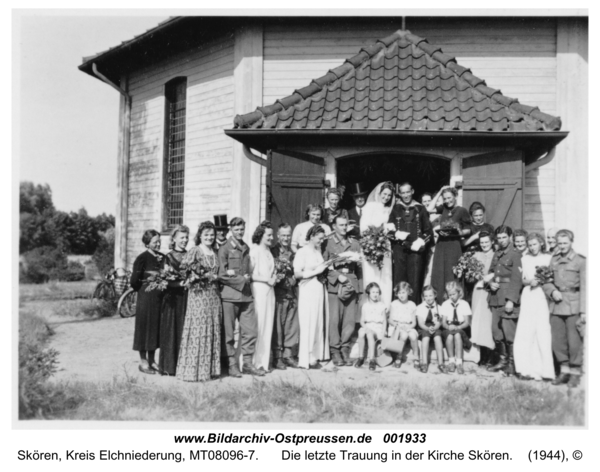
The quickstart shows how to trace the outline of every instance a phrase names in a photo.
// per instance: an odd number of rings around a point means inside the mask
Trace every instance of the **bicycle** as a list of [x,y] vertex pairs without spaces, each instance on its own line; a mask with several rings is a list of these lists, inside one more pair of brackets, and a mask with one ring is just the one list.
[[136,309],[137,293],[133,288],[129,288],[122,294],[118,301],[117,310],[119,314],[122,318],[127,318],[135,316]]
[[118,296],[117,307],[117,313],[123,318],[128,318],[134,316],[137,298],[137,293],[133,289],[129,287],[129,281],[131,272],[121,268],[111,269],[98,284],[93,292],[92,299],[97,298],[103,300],[116,301]]
[[103,278],[96,286],[92,294],[91,299],[110,300],[114,300],[116,297],[116,291],[114,282],[117,275],[117,269],[110,269]]

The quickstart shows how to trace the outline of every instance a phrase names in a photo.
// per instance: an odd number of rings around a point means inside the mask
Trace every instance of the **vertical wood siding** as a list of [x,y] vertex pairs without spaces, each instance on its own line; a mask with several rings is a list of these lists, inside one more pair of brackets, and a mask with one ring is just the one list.
[[[444,52],[455,56],[459,64],[472,69],[473,74],[487,81],[488,86],[499,89],[507,96],[518,98],[521,103],[537,106],[546,113],[557,115],[556,19],[469,18],[419,18],[407,17],[407,27],[412,33],[425,38],[432,44],[442,47]],[[365,47],[401,28],[401,18],[391,18],[387,20],[359,21],[342,20],[316,25],[314,19],[304,24],[297,22],[291,24],[265,25],[264,40],[264,75],[263,104],[268,105],[300,88],[309,84],[312,79],[322,76],[330,69],[338,66]],[[554,225],[555,214],[554,203],[554,162],[526,174],[525,203],[525,229],[542,231]]]
[[[227,34],[200,47],[131,74],[129,91],[132,97],[130,155],[129,184],[129,204],[127,238],[127,261],[130,266],[137,254],[143,249],[141,239],[144,230],[151,228],[161,231],[164,123],[165,117],[164,84],[174,77],[187,76],[187,98],[184,221],[190,228],[193,236],[200,221],[211,219],[214,214],[227,213],[230,205],[230,175],[232,164],[232,141],[222,132],[233,123],[233,35]],[[163,245],[162,250],[167,251],[167,247]]]

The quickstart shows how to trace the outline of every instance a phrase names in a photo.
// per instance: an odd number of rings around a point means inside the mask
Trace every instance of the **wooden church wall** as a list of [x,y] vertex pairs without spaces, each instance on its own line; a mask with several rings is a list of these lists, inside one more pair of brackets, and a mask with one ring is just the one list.
[[183,223],[191,227],[192,237],[199,222],[208,219],[217,213],[228,213],[231,196],[230,177],[232,165],[232,142],[222,131],[231,125],[233,118],[233,36],[228,34],[192,51],[188,51],[152,67],[136,71],[129,77],[129,92],[132,97],[129,184],[129,203],[127,237],[127,262],[130,266],[137,254],[143,249],[141,239],[144,230],[151,228],[162,231],[163,172],[165,108],[164,84],[175,77],[187,77],[185,176],[184,207]]
[[[537,106],[546,113],[557,115],[556,20],[529,18],[522,19],[498,18],[407,18],[407,29],[441,47],[446,53],[454,55],[462,66],[471,68],[474,74],[484,79],[490,87],[500,89],[505,95],[518,98],[521,103]],[[308,84],[356,53],[363,47],[401,28],[401,18],[393,18],[388,21],[379,20],[355,22],[342,20],[327,24],[318,23],[265,25],[264,36],[264,74],[263,103],[267,105]],[[524,195],[525,229],[542,231],[555,224],[555,163],[551,163],[526,174]]]

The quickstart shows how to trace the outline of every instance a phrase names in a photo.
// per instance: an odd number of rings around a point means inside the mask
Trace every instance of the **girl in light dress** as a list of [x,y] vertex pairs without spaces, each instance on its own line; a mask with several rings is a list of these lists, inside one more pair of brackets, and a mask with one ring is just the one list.
[[330,262],[325,262],[320,249],[325,236],[325,230],[320,224],[309,228],[306,237],[306,245],[298,250],[295,256],[293,264],[295,278],[299,280],[298,309],[298,315],[300,332],[299,345],[299,367],[307,369],[321,369],[320,360],[329,360],[329,354],[328,330],[329,324],[329,318],[326,288],[319,276],[328,268]]
[[522,274],[524,287],[521,296],[521,306],[514,345],[515,368],[519,377],[524,380],[554,379],[554,369],[551,344],[552,342],[549,309],[547,300],[539,281],[535,276],[537,267],[550,265],[551,255],[544,253],[545,244],[542,236],[536,233],[532,233],[527,236],[528,253],[522,258]]
[[415,303],[409,299],[413,291],[410,285],[406,282],[402,282],[394,288],[394,293],[397,299],[393,301],[390,308],[388,333],[391,339],[400,341],[399,351],[394,362],[394,367],[400,368],[402,363],[402,352],[406,341],[410,340],[411,345],[414,357],[414,367],[420,371],[418,339],[418,333],[415,329],[417,325],[416,312],[417,307]]
[[273,230],[267,221],[257,227],[252,237],[253,247],[249,250],[252,278],[251,286],[257,320],[257,336],[253,364],[258,370],[270,371],[271,340],[274,321],[275,301],[274,286],[276,282],[274,259],[270,250],[273,239]]
[[446,345],[446,349],[449,357],[448,372],[454,372],[455,370],[460,374],[464,374],[463,362],[464,354],[464,350],[470,350],[471,346],[471,342],[466,334],[465,330],[470,324],[470,320],[472,313],[469,305],[467,301],[463,299],[464,295],[463,289],[459,283],[455,281],[451,281],[446,284],[446,293],[447,299],[442,305],[439,312],[442,316],[442,326],[444,329],[442,335]]
[[[396,226],[389,222],[389,216],[393,207],[395,202],[394,191],[394,185],[390,182],[384,182],[377,185],[369,196],[366,204],[363,208],[360,223],[360,229],[361,233],[365,232],[370,226],[377,227],[384,226],[387,230],[394,231]],[[391,305],[393,284],[392,279],[392,262],[391,255],[384,256],[383,264],[381,269],[375,265],[363,260],[363,283],[367,285],[373,282],[377,284],[380,288],[381,294],[381,299],[387,306]]]
[[386,305],[380,300],[381,294],[381,290],[377,283],[371,282],[365,289],[368,299],[362,306],[360,323],[361,325],[358,335],[359,357],[353,366],[360,368],[364,363],[364,356],[365,338],[367,339],[369,370],[376,370],[375,352],[376,342],[382,340],[386,331],[386,324],[388,309]]

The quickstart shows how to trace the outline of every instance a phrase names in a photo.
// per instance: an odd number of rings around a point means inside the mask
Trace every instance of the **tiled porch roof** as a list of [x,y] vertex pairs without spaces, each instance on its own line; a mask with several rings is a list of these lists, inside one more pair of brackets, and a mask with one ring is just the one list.
[[362,50],[343,64],[290,95],[277,101],[273,105],[257,108],[254,112],[234,117],[235,128],[259,129],[333,129],[464,131],[529,131],[558,131],[562,127],[560,118],[543,113],[536,107],[520,104],[517,99],[504,96],[501,91],[487,87],[485,82],[457,63],[455,58],[443,53],[439,47],[432,46],[424,39],[404,30],[400,30]]

